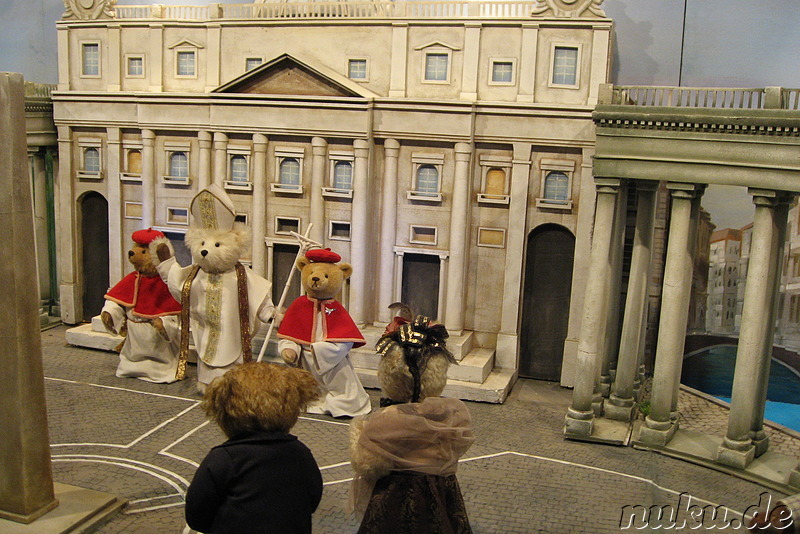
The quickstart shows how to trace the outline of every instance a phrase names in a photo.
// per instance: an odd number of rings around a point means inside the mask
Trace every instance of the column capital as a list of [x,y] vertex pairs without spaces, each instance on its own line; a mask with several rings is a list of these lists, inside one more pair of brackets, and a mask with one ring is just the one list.
[[399,157],[400,144],[397,140],[389,138],[384,141],[384,148],[385,156],[388,157],[395,158]]
[[268,137],[263,134],[257,133],[253,135],[254,150],[258,152],[262,152],[266,151],[267,146],[268,142]]
[[142,141],[144,145],[152,147],[154,143],[155,139],[155,133],[151,130],[145,129],[141,131]]
[[320,137],[313,137],[311,141],[312,147],[312,156],[324,156],[326,153],[328,144],[326,140]]
[[752,195],[754,204],[758,206],[776,206],[782,204],[792,204],[797,194],[792,192],[777,191],[752,188],[748,188],[748,194]]
[[612,194],[616,195],[619,191],[622,184],[622,180],[615,178],[608,178],[596,177],[594,180],[597,194]]
[[692,199],[699,195],[702,195],[705,188],[705,185],[678,182],[669,182],[665,185],[673,198]]
[[[225,144],[228,142],[228,137],[225,133],[221,132],[214,132],[213,137],[214,145]],[[217,148],[223,148],[225,147],[221,147],[217,146]]]
[[207,131],[203,130],[198,132],[197,136],[201,147],[209,147],[212,141],[212,134]]
[[367,140],[361,139],[357,139],[353,141],[353,145],[355,152],[355,157],[360,158],[368,158],[369,144]]

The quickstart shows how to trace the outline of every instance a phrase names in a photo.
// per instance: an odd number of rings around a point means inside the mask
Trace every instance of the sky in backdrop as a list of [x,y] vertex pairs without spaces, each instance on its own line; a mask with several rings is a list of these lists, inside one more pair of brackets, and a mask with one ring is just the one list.
[[[754,87],[777,86],[800,88],[800,0],[606,0],[601,6],[615,23],[614,61],[610,82],[625,85],[677,85],[701,87]],[[61,0],[0,0],[0,71],[21,72],[27,80],[45,83],[57,83],[57,44],[55,24],[65,10]],[[753,206],[744,188],[709,187],[703,199],[703,206],[712,214],[712,221],[718,228],[739,227],[752,222]],[[158,3],[166,5],[208,5],[209,0],[119,0],[117,5],[138,5]],[[221,3],[250,3],[242,0],[216,0]]]

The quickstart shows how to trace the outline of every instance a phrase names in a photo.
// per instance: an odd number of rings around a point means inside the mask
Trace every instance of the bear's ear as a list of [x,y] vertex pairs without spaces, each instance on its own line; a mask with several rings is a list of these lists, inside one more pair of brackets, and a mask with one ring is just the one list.
[[302,271],[304,267],[310,264],[310,262],[305,256],[301,256],[296,260],[296,264],[295,265],[298,270]]
[[346,279],[350,277],[353,271],[353,270],[352,266],[348,263],[343,262],[338,265],[339,267],[343,272],[343,278]]

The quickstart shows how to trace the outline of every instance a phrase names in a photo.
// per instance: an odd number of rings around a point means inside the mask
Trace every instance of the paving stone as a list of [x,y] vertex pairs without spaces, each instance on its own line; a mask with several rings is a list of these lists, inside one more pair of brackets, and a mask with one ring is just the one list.
[[[503,405],[469,402],[476,439],[459,466],[458,477],[475,534],[514,533],[592,533],[619,532],[624,506],[677,506],[681,491],[705,504],[721,504],[738,513],[758,502],[764,487],[719,472],[648,451],[563,440],[564,417],[572,392],[547,382],[520,380]],[[121,513],[92,531],[104,534],[147,534],[180,533],[183,527],[183,494],[197,466],[210,448],[226,439],[218,428],[204,419],[193,379],[171,384],[155,384],[113,376],[118,359],[111,353],[68,346],[64,340],[65,326],[42,333],[54,480],[117,495],[130,501]],[[312,451],[323,472],[324,494],[314,518],[314,532],[326,534],[351,533],[357,530],[357,521],[345,511],[352,470],[348,464],[348,423],[323,416],[303,416],[293,431]],[[727,423],[726,408],[681,391],[682,425],[708,433],[724,433]],[[770,427],[773,449],[797,455],[800,439]],[[377,405],[380,392],[370,389],[373,405]],[[784,496],[773,492],[773,499]]]

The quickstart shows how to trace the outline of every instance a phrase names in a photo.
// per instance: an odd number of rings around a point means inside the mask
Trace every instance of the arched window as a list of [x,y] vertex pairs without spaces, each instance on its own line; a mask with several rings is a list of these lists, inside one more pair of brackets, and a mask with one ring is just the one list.
[[544,190],[544,197],[546,200],[558,202],[566,202],[569,198],[569,178],[565,173],[558,171],[553,171],[548,173],[545,179]]
[[188,178],[189,174],[188,169],[188,158],[185,152],[179,151],[171,153],[169,161],[169,176],[177,178]]
[[295,158],[284,158],[280,164],[280,170],[279,183],[286,185],[300,185],[300,162]]
[[347,161],[337,161],[334,166],[333,188],[343,190],[352,190],[352,164]]
[[417,193],[434,195],[439,193],[439,173],[435,166],[426,164],[419,166],[417,170],[417,184],[416,191]]
[[84,171],[92,173],[100,173],[100,154],[98,148],[91,147],[84,150]]
[[235,155],[230,158],[231,174],[231,181],[236,182],[248,182],[248,171],[247,158],[242,155]]
[[142,156],[140,150],[131,150],[128,152],[127,163],[127,172],[133,174],[141,174],[142,166]]
[[487,170],[484,195],[489,198],[502,198],[505,194],[505,188],[506,176],[505,171],[499,168],[491,168]]

